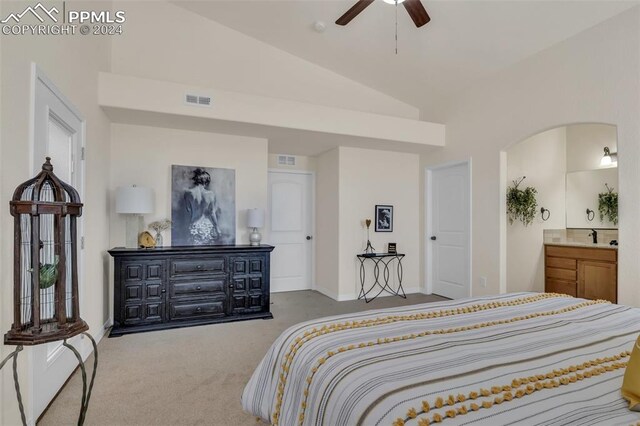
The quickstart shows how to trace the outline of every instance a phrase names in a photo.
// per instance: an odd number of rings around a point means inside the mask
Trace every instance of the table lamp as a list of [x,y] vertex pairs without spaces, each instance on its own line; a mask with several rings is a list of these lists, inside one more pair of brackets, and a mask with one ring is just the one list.
[[138,236],[143,228],[142,215],[152,213],[154,208],[154,195],[152,189],[133,185],[132,186],[120,187],[116,188],[116,211],[117,213],[126,215],[126,248],[134,248],[138,246]]
[[247,221],[247,226],[252,229],[250,236],[250,246],[259,246],[261,241],[262,236],[258,230],[264,226],[264,210],[255,208],[248,210]]

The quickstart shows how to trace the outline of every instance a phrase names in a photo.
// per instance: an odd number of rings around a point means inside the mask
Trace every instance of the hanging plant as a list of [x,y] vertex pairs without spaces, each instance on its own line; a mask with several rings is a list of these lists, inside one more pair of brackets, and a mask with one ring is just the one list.
[[518,187],[526,177],[513,181],[513,186],[508,187],[506,200],[507,208],[507,213],[510,225],[517,220],[521,221],[526,227],[533,222],[537,212],[537,202],[536,198],[537,190],[533,187],[527,187],[524,189],[519,189]]
[[617,226],[618,220],[618,193],[614,192],[614,188],[609,186],[605,182],[605,187],[607,188],[607,192],[599,193],[598,198],[598,207],[599,211],[600,221],[603,222],[605,218],[610,222]]

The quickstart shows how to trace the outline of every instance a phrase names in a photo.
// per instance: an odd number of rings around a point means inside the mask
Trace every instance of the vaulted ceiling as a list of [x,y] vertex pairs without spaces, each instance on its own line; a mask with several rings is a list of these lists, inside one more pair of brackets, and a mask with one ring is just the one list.
[[[376,1],[344,28],[333,23],[357,0],[292,0],[286,1],[264,0],[205,1],[179,0],[174,3],[184,8],[376,89],[421,109],[423,119],[435,121],[442,119],[440,107],[461,90],[499,70],[549,47],[636,5],[638,1],[494,1],[422,0],[433,20],[421,29],[415,27],[403,7],[398,6],[398,55],[395,51],[396,7],[380,0]],[[313,23],[323,21],[327,29],[321,33],[314,30]]]

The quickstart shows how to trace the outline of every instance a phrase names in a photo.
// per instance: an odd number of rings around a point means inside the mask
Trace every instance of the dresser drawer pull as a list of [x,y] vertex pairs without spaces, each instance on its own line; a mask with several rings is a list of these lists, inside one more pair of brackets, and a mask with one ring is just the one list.
[[229,283],[229,288],[232,289],[233,289],[234,285],[231,283],[230,285]]
[[161,291],[161,293],[166,293],[166,289],[164,287]]
[[202,269],[203,266],[201,265],[197,265],[196,268],[197,269],[199,270]]
[[196,290],[200,291],[202,289],[201,286],[197,286],[196,289]]
[[196,311],[199,312],[203,311],[202,310],[202,308],[201,307],[197,307]]

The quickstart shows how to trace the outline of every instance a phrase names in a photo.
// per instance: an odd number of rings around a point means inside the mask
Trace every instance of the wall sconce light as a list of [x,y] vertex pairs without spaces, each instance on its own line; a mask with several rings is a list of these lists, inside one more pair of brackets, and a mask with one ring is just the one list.
[[608,147],[604,147],[604,155],[601,160],[600,165],[602,167],[607,167],[611,166],[616,163],[617,163],[617,152],[610,152],[610,150]]

